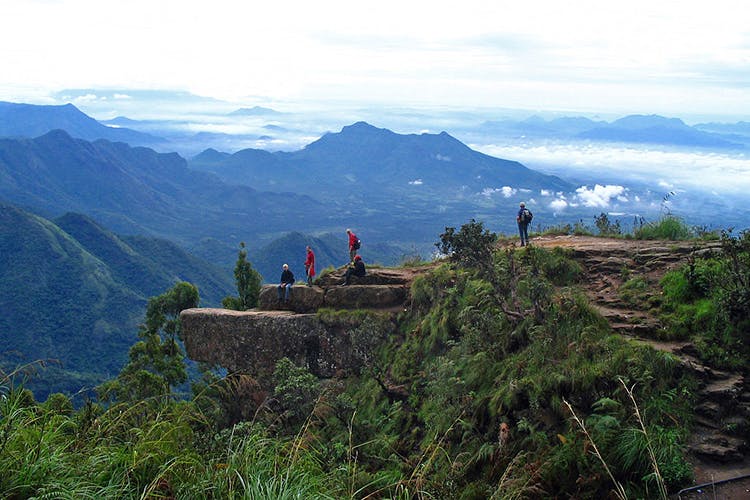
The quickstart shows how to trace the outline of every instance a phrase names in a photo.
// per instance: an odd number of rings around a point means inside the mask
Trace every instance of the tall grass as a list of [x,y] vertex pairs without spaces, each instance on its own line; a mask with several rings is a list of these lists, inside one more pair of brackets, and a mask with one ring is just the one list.
[[634,238],[642,240],[655,240],[659,239],[668,240],[686,240],[695,237],[694,233],[691,229],[681,218],[671,215],[666,215],[656,222],[648,223],[634,229]]

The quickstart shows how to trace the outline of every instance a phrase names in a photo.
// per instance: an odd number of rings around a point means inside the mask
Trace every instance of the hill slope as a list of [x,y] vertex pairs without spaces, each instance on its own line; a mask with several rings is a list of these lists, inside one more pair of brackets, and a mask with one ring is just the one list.
[[60,360],[61,365],[42,373],[41,380],[33,381],[30,386],[44,394],[49,391],[74,391],[101,381],[118,372],[136,338],[138,322],[142,321],[147,298],[162,293],[182,279],[194,282],[202,292],[204,304],[218,304],[222,297],[231,293],[233,288],[228,271],[218,269],[187,254],[171,243],[142,237],[121,239],[82,215],[67,214],[53,222],[9,205],[0,204],[0,311],[0,343],[3,347],[0,357],[4,367],[44,359]]
[[125,144],[106,141],[89,142],[73,138],[64,131],[58,130],[34,139],[0,139],[0,198],[22,206],[28,206],[54,216],[70,211],[88,214],[118,233],[154,235],[174,240],[187,246],[203,238],[215,238],[236,245],[242,235],[307,228],[312,220],[319,220],[321,216],[320,204],[307,197],[261,193],[248,187],[227,185],[212,175],[188,170],[185,160],[176,154],[161,154],[147,148],[132,148]]

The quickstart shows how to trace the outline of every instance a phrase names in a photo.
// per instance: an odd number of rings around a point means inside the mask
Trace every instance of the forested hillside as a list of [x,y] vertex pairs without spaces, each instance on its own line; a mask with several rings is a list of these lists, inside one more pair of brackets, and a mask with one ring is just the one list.
[[171,242],[145,237],[119,237],[82,215],[69,213],[52,222],[10,205],[0,205],[0,310],[0,343],[4,347],[1,354],[2,369],[39,360],[50,362],[50,368],[30,380],[40,396],[57,391],[75,391],[99,383],[119,371],[126,358],[128,348],[136,339],[137,325],[141,319],[148,298],[164,291],[179,281],[190,280],[202,288],[204,305],[218,305],[234,288],[228,271],[215,267],[188,254]]

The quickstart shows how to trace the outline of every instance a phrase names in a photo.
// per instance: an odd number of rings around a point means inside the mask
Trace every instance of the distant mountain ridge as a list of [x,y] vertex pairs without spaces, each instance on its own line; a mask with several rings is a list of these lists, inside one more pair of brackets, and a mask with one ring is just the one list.
[[548,120],[535,116],[520,121],[512,120],[487,121],[477,128],[483,131],[510,136],[555,140],[579,140],[603,142],[614,142],[644,144],[659,144],[676,146],[727,149],[745,149],[750,138],[738,136],[735,132],[741,124],[719,126],[710,124],[698,125],[691,127],[678,118],[669,118],[658,115],[629,115],[611,122],[590,120],[584,117],[565,117]]
[[577,134],[578,138],[590,140],[621,142],[666,144],[713,148],[744,148],[742,144],[732,142],[723,138],[717,134],[702,131],[686,125],[683,121],[677,118],[667,118],[656,115],[630,115],[606,125],[600,125],[587,131]]
[[161,138],[148,134],[125,128],[111,127],[106,126],[78,110],[73,104],[57,105],[38,105],[0,102],[0,137],[23,138],[32,138],[40,136],[56,129],[65,130],[70,136],[91,141],[99,139],[104,139],[116,142],[123,142],[133,145],[151,146],[165,142]]
[[487,188],[510,186],[532,190],[544,189],[569,190],[573,186],[559,178],[534,171],[517,162],[495,158],[473,150],[445,132],[438,134],[399,134],[361,121],[345,127],[338,133],[328,133],[299,151],[271,153],[263,150],[245,149],[223,159],[208,151],[193,158],[188,164],[193,168],[214,173],[226,181],[240,183],[264,190],[298,192],[325,198],[344,199],[350,196],[353,200],[396,196],[402,199],[422,200],[429,196],[442,196],[446,200],[467,198]]
[[265,116],[282,115],[283,113],[270,108],[259,106],[254,106],[251,108],[240,108],[230,113],[229,112],[229,116]]
[[102,140],[91,142],[75,139],[63,131],[58,130],[34,139],[0,139],[0,198],[19,205],[33,207],[53,216],[70,211],[88,214],[115,231],[124,234],[156,235],[182,243],[186,247],[203,238],[217,238],[225,242],[235,233],[234,245],[261,230],[285,232],[307,228],[310,221],[320,218],[321,205],[310,198],[289,194],[262,193],[245,186],[228,185],[212,175],[188,169],[185,160],[175,153],[166,154]]

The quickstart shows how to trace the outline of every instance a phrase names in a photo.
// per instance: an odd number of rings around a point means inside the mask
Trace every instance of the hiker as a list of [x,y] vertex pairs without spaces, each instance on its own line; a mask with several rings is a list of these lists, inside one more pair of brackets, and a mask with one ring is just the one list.
[[353,276],[364,277],[366,274],[366,270],[365,265],[360,255],[356,255],[353,259],[353,266],[349,266],[345,274],[344,281],[343,285],[349,285],[350,277]]
[[527,209],[524,202],[520,202],[519,206],[519,210],[517,216],[517,220],[521,243],[520,241],[520,246],[525,246],[529,244],[528,237],[528,227],[531,221],[533,216],[530,210]]
[[354,258],[356,254],[357,250],[359,250],[361,243],[357,236],[353,233],[351,229],[347,228],[346,232],[348,235],[348,243],[350,260],[350,264],[354,263]]
[[295,281],[294,275],[287,264],[283,264],[280,282],[277,289],[278,297],[278,301],[281,302],[282,300],[282,290],[284,290],[284,302],[288,302],[290,299],[290,292]]
[[306,273],[307,281],[307,286],[312,286],[313,279],[315,275],[315,257],[314,253],[309,245],[306,248],[306,259],[304,264]]

